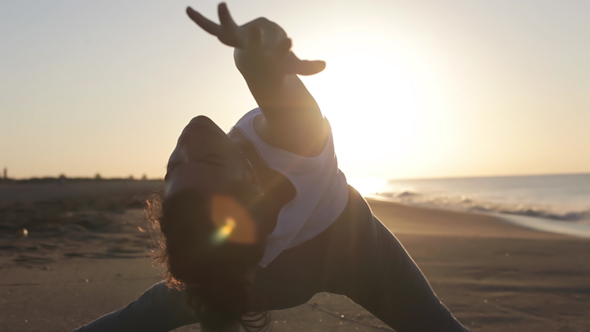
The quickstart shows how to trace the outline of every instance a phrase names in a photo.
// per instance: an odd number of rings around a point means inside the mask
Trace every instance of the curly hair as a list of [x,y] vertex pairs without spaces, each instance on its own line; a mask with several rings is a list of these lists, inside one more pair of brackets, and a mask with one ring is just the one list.
[[259,312],[252,310],[255,301],[262,301],[261,297],[253,291],[252,283],[244,276],[255,269],[264,252],[265,238],[258,227],[265,217],[259,206],[260,191],[248,184],[235,182],[216,194],[205,194],[192,191],[183,191],[165,199],[162,195],[152,195],[148,201],[148,218],[163,236],[159,237],[154,257],[164,268],[164,278],[169,287],[183,290],[186,295],[188,306],[193,309],[202,326],[212,331],[219,331],[237,322],[250,332],[260,331],[269,325],[270,319],[267,311]]

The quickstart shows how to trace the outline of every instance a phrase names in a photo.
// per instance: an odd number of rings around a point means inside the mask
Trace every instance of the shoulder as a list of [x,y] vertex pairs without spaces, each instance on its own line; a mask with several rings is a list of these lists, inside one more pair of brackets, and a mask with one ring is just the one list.
[[[314,157],[320,154],[323,150],[331,135],[331,131],[326,119],[323,118],[306,121],[306,125],[297,124],[292,122],[287,118],[282,119],[283,123],[279,125],[275,122],[271,123],[263,114],[258,114],[253,120],[253,128],[256,133],[264,142],[273,147],[306,157]],[[292,130],[291,126],[297,126],[297,130]]]
[[[257,107],[247,113],[239,119],[230,132],[230,136],[236,136],[236,140],[245,139],[239,137],[245,135],[255,146],[266,145],[298,155],[305,157],[315,157],[322,153],[332,134],[330,124],[321,114],[311,119],[303,119],[303,126],[299,116],[291,118],[287,116],[283,116],[280,120],[275,119],[271,120]],[[232,135],[237,129],[241,132]]]

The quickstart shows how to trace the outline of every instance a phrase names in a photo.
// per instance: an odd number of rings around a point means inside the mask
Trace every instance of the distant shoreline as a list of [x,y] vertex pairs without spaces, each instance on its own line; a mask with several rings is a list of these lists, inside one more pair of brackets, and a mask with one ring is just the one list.
[[81,177],[31,177],[33,178],[16,179],[10,178],[6,179],[4,178],[0,178],[0,185],[7,184],[33,184],[56,183],[77,183],[90,182],[94,183],[109,182],[152,182],[163,181],[163,179],[156,179],[140,178],[138,179],[130,177],[123,178]]
[[64,181],[46,179],[40,180],[34,180],[7,182],[0,184],[0,202],[15,202],[24,201],[31,202],[48,201],[73,198],[108,197],[129,196],[148,197],[151,193],[161,192],[164,188],[164,180],[158,180],[103,179],[67,179]]

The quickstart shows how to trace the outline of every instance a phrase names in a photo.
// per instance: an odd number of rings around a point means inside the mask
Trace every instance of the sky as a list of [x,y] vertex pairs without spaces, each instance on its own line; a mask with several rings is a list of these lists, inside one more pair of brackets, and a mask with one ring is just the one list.
[[[243,24],[262,15],[280,24],[294,41],[293,51],[301,58],[326,60],[328,68],[318,75],[302,78],[332,126],[340,168],[350,177],[389,178],[418,178],[569,173],[590,172],[590,28],[589,1],[505,0],[460,1],[323,0],[238,0],[226,2],[236,21]],[[216,21],[216,1],[85,1],[75,0],[33,1],[1,1],[0,8],[0,168],[7,167],[9,177],[66,176],[140,177],[163,178],[167,160],[183,127],[197,114],[207,115],[226,131],[246,112],[257,106],[233,63],[232,50],[198,28],[183,12],[189,5]]]

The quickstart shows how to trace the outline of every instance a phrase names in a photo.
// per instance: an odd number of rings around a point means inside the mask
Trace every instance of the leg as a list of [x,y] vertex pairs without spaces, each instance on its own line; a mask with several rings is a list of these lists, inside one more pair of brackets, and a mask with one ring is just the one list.
[[260,268],[257,272],[254,284],[255,289],[265,301],[261,301],[258,309],[269,310],[283,309],[305,303],[316,293],[324,291],[345,295],[362,306],[398,332],[469,332],[452,315],[440,301],[419,269],[398,240],[373,215],[366,202],[354,189],[350,188],[348,205],[340,217],[325,231],[313,239],[296,247],[284,251],[264,269]]
[[336,270],[341,275],[346,275],[344,282],[337,282],[332,284],[337,286],[334,291],[348,296],[398,332],[411,331],[446,331],[469,331],[460,324],[440,301],[430,286],[425,277],[401,244],[393,234],[374,217],[373,221],[363,239],[356,248],[351,264],[350,256],[346,261],[346,265],[339,266]]
[[101,317],[90,323],[79,328],[74,332],[113,331],[111,332],[125,331],[160,332],[169,331],[181,326],[197,323],[196,317],[192,314],[186,305],[183,293],[177,290],[168,288],[163,282],[156,284],[146,291],[136,300],[125,307]]

